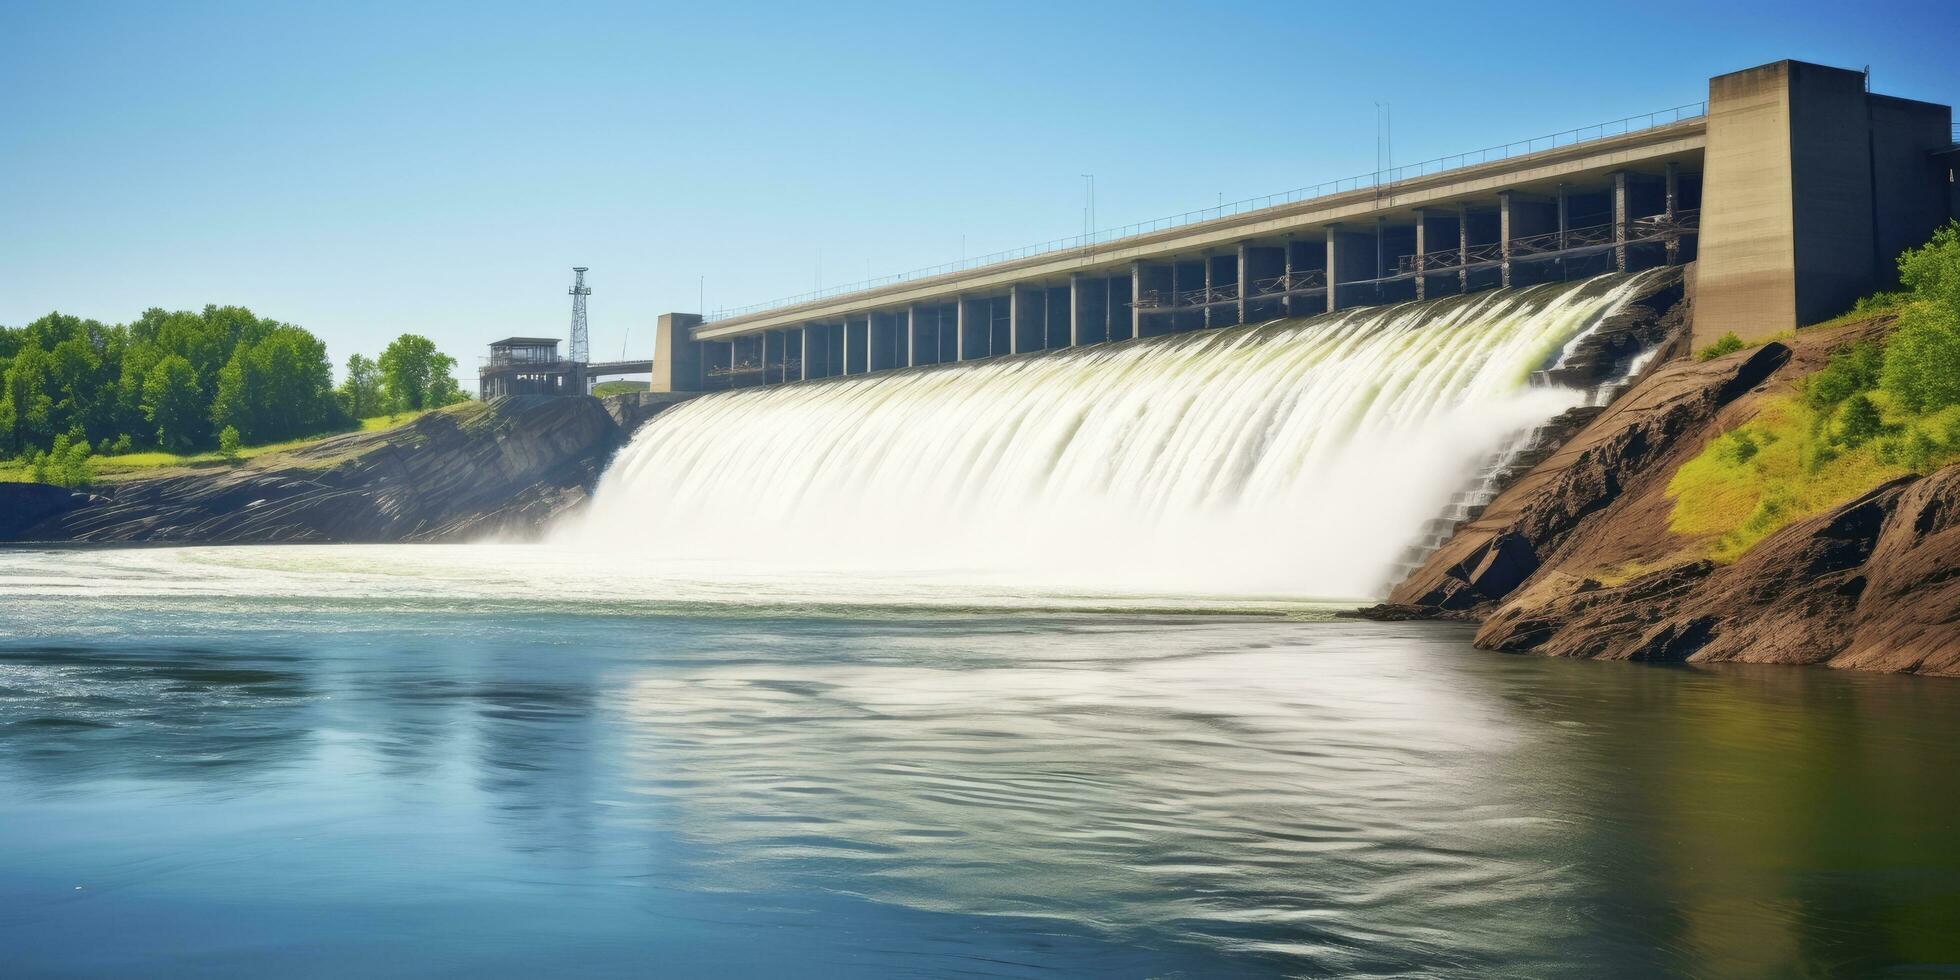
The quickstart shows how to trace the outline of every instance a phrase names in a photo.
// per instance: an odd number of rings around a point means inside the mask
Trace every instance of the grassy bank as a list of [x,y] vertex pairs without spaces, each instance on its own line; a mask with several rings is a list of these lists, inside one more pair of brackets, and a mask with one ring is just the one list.
[[1724,435],[1678,471],[1668,487],[1675,502],[1669,529],[1704,541],[1707,555],[1719,561],[1733,560],[1763,538],[1791,522],[1836,507],[1893,478],[1916,472],[1927,472],[1960,458],[1960,406],[1920,413],[1903,410],[1877,392],[1869,399],[1879,410],[1883,435],[1846,445],[1839,420],[1807,405],[1801,394],[1784,395],[1768,402],[1752,421]]
[[[1960,223],[1943,230],[1924,247],[1906,252],[1899,262],[1905,292],[1885,294],[1860,303],[1853,312],[1819,328],[1876,316],[1897,317],[1897,327],[1882,341],[1865,341],[1833,356],[1826,367],[1800,380],[1794,391],[1767,400],[1752,419],[1717,438],[1673,475],[1668,492],[1674,500],[1669,529],[1696,540],[1708,557],[1729,562],[1780,527],[1845,503],[1892,478],[1931,471],[1960,459]],[[1718,354],[1746,347],[1728,337],[1712,352]]]
[[592,387],[591,394],[596,397],[604,397],[612,395],[642,392],[648,391],[650,387],[649,382],[624,380],[615,380],[598,383]]
[[[97,482],[112,482],[149,476],[163,470],[178,468],[207,469],[233,465],[234,461],[218,451],[184,454],[157,451],[90,457]],[[298,448],[346,433],[331,433],[320,436],[239,448],[237,461]],[[346,431],[381,432],[409,423],[430,410],[419,410],[376,416],[360,420],[358,427]],[[19,460],[0,461],[0,482],[26,482],[31,480],[28,464]]]

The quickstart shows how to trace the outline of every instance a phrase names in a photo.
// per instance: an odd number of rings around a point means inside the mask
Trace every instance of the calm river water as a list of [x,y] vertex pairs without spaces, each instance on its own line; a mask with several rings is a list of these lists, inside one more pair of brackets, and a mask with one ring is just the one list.
[[1506,656],[1473,650],[1461,626],[1329,621],[1315,605],[1254,600],[1180,612],[1152,599],[1044,595],[969,583],[960,590],[666,573],[656,602],[646,581],[513,549],[270,548],[0,553],[0,976],[953,975],[1771,976],[1935,973],[1960,969],[1960,682],[1789,669],[1686,669]]

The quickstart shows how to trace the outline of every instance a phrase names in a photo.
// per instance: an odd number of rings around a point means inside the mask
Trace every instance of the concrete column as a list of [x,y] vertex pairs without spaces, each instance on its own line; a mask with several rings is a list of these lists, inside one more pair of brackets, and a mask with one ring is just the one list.
[[[1170,329],[1165,333],[1175,333],[1185,328],[1191,317],[1178,311],[1178,298],[1193,286],[1184,272],[1193,263],[1181,263],[1173,258],[1170,262],[1170,314],[1166,314],[1170,320]],[[1203,325],[1203,314],[1200,314],[1200,325]],[[1200,289],[1204,278],[1200,278]]]
[[1141,261],[1134,261],[1131,268],[1131,294],[1130,305],[1132,320],[1131,337],[1135,338],[1144,336],[1144,326],[1141,302],[1145,287],[1144,283],[1145,267]]
[[1434,240],[1428,228],[1433,214],[1427,210],[1418,210],[1417,215],[1415,251],[1416,287],[1416,295],[1418,299],[1429,299],[1427,255]]
[[1330,313],[1339,310],[1339,291],[1337,283],[1338,261],[1338,234],[1335,226],[1328,226],[1325,231],[1325,266],[1326,274],[1325,311]]
[[1616,271],[1625,272],[1629,269],[1628,248],[1627,244],[1629,213],[1628,173],[1621,171],[1613,174],[1614,182],[1612,195],[1614,255]]
[[931,363],[930,359],[922,356],[922,352],[936,346],[936,338],[933,344],[928,344],[923,336],[927,327],[919,305],[914,304],[908,307],[906,314],[906,324],[908,332],[908,341],[907,362],[908,366],[918,366],[922,364]]
[[969,303],[964,296],[956,297],[955,326],[955,361],[965,361],[968,357],[968,326],[972,315],[969,311]]
[[1559,183],[1557,191],[1557,217],[1558,247],[1561,251],[1568,246],[1569,214],[1568,188],[1565,183]]
[[1248,242],[1240,242],[1237,252],[1238,274],[1237,321],[1241,325],[1250,322],[1248,314],[1248,298],[1252,288],[1253,270],[1252,245]]
[[778,380],[772,372],[771,367],[771,352],[780,346],[782,341],[778,340],[772,345],[771,340],[775,335],[775,331],[765,331],[761,336],[761,378],[764,385],[772,384]]
[[1295,249],[1293,239],[1289,236],[1282,246],[1283,252],[1282,273],[1287,284],[1287,293],[1281,297],[1281,315],[1290,318],[1296,316],[1295,298],[1290,292],[1296,285],[1294,278],[1295,269],[1294,256]]
[[1665,214],[1669,227],[1665,240],[1666,261],[1669,266],[1679,264],[1680,236],[1674,225],[1678,210],[1679,168],[1677,162],[1669,161],[1665,166]]
[[1469,287],[1468,252],[1470,235],[1469,230],[1469,210],[1467,205],[1459,205],[1457,209],[1458,231],[1458,269],[1459,293],[1468,293]]
[[703,367],[700,343],[693,338],[693,330],[703,322],[699,314],[669,313],[658,316],[651,365],[650,390],[657,392],[686,392],[703,390]]
[[1385,295],[1382,281],[1386,274],[1386,244],[1385,240],[1386,218],[1377,216],[1374,232],[1374,292],[1377,303],[1381,303]]
[[1500,220],[1500,286],[1507,289],[1512,286],[1512,245],[1514,222],[1513,214],[1514,196],[1512,191],[1507,190],[1499,192]]

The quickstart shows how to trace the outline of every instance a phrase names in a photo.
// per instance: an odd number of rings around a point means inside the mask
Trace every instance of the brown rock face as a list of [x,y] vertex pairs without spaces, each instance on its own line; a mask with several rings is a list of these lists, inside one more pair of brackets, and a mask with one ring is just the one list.
[[1926,477],[1895,480],[1831,511],[1782,528],[1726,568],[1702,560],[1664,569],[1609,589],[1592,582],[1570,590],[1544,590],[1506,603],[1479,629],[1477,644],[1497,649],[1538,651],[1552,655],[1644,660],[1816,664],[1863,669],[1960,675],[1960,464]]
[[1770,376],[1790,358],[1788,347],[1773,343],[1748,353],[1704,363],[1678,362],[1650,376],[1503,493],[1391,593],[1390,602],[1463,610],[1505,598],[1537,572],[1589,518],[1621,501],[1631,485],[1648,490],[1657,480],[1662,487],[1674,468],[1664,463],[1689,458],[1700,449],[1701,439],[1684,438],[1707,427],[1723,407]]
[[1754,415],[1762,403],[1822,366],[1833,351],[1890,327],[1882,320],[1799,336],[1709,362],[1674,361],[1653,372],[1556,452],[1521,478],[1392,592],[1390,603],[1484,618],[1476,643],[1489,648],[1564,656],[1661,661],[1800,663],[1864,669],[1960,675],[1960,466],[1886,484],[1833,510],[1784,527],[1728,567],[1692,558],[1695,548],[1668,529],[1672,503],[1665,490],[1675,471],[1711,440]]
[[[0,540],[29,541],[217,543],[441,541],[504,534],[522,537],[536,533],[550,518],[583,501],[608,460],[637,425],[675,401],[628,395],[631,404],[604,405],[599,399],[533,396],[502,398],[430,413],[394,430],[340,436],[215,472],[182,472],[99,487],[93,497],[73,498],[63,491],[62,507],[43,507],[34,519],[0,524]],[[0,484],[0,512],[30,497],[50,497],[45,487]]]

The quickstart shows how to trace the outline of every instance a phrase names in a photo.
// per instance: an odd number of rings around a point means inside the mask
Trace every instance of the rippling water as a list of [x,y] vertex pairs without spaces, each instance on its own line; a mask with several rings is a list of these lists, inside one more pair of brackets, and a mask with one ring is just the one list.
[[1178,613],[1164,598],[1038,594],[1011,588],[777,578],[723,568],[663,569],[659,601],[643,571],[584,567],[540,548],[270,548],[0,553],[0,975],[1122,975],[1844,975],[1960,961],[1960,845],[1954,816],[1960,757],[1960,683],[1785,668],[1699,670],[1512,657],[1474,651],[1460,626],[1330,621],[1316,605],[1251,598]]

